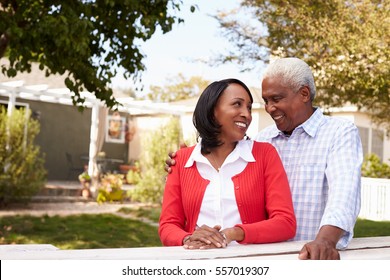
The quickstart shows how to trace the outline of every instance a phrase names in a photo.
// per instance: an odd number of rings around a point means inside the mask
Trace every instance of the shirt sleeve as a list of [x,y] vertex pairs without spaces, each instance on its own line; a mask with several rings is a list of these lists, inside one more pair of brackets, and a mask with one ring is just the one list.
[[345,234],[339,241],[337,245],[339,249],[345,248],[349,243],[353,236],[353,229],[360,210],[361,200],[361,167],[363,159],[362,147],[360,138],[357,127],[351,123],[346,123],[340,126],[335,135],[327,160],[327,166],[325,172],[329,188],[329,196],[321,222],[320,227],[324,225],[330,225],[338,227],[344,230]]

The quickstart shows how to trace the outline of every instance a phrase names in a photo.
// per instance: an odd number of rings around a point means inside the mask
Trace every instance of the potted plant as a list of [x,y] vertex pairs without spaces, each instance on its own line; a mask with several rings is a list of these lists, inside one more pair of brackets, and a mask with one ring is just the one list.
[[85,198],[89,198],[91,195],[90,187],[91,183],[91,178],[89,174],[85,171],[79,175],[78,178],[82,186],[81,195]]
[[102,177],[99,187],[98,191],[97,202],[100,204],[105,202],[122,201],[125,197],[123,190],[122,191],[123,179],[124,175],[122,174],[107,174]]

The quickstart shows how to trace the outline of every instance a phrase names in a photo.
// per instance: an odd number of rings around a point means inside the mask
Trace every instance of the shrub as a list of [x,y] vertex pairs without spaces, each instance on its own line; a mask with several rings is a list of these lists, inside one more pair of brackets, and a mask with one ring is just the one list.
[[125,178],[127,183],[135,185],[139,183],[140,179],[140,167],[139,162],[135,162],[134,167],[135,168],[130,169],[127,173]]
[[30,111],[20,110],[15,109],[9,118],[6,108],[0,108],[0,205],[6,205],[11,202],[27,201],[44,187],[47,172],[44,167],[44,159],[38,146],[34,145],[34,140],[40,129],[38,122],[30,118]]
[[377,178],[390,178],[390,167],[388,164],[381,162],[380,158],[375,154],[370,154],[366,156],[362,165],[362,176],[366,177]]
[[142,148],[142,153],[139,161],[140,169],[139,177],[137,177],[138,182],[135,188],[129,192],[132,200],[144,202],[161,203],[165,184],[166,173],[164,169],[165,161],[169,152],[178,149],[180,141],[180,130],[179,119],[173,116],[167,124],[147,135]]

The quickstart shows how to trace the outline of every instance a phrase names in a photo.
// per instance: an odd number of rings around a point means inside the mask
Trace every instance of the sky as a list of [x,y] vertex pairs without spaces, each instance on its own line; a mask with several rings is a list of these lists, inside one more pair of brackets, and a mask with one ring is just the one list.
[[[201,60],[205,61],[219,53],[226,53],[226,51],[231,45],[226,38],[221,37],[217,21],[209,15],[213,15],[219,10],[225,11],[234,8],[239,7],[239,0],[183,0],[184,4],[178,14],[178,16],[184,19],[184,23],[174,25],[173,30],[163,35],[160,31],[155,33],[151,39],[141,45],[142,52],[147,56],[143,61],[147,69],[142,74],[142,79],[144,86],[144,91],[148,89],[150,85],[157,85],[162,86],[166,84],[168,79],[176,77],[181,73],[188,78],[192,76],[201,76],[208,80],[213,81],[226,78],[236,78],[240,79],[249,86],[259,87],[260,81],[260,74],[253,71],[249,73],[241,73],[238,65],[230,64],[217,67],[212,67],[200,62],[193,62],[193,60]],[[131,88],[136,89],[132,80],[125,81],[120,74],[113,81],[113,87],[122,89]],[[196,5],[198,9],[193,13],[189,12],[191,5]],[[143,93],[136,92],[141,95]]]

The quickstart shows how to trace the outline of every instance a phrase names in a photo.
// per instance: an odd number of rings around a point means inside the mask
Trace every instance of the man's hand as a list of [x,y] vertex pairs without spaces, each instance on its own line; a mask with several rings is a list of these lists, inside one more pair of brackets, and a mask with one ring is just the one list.
[[[167,173],[171,173],[171,166],[174,166],[176,163],[174,159],[175,155],[176,157],[176,152],[172,152],[168,153],[169,158],[165,161],[166,165],[165,165],[164,169]],[[184,148],[187,147],[186,144],[182,143],[180,144],[180,148]]]
[[176,157],[176,152],[172,152],[168,154],[169,158],[165,161],[166,165],[165,165],[164,169],[167,173],[171,173],[172,169],[171,171],[171,166],[174,166],[176,163],[174,159],[175,155]]
[[338,251],[333,243],[325,240],[315,240],[313,241],[308,243],[304,245],[299,254],[299,259],[302,260],[339,260],[340,256]]
[[304,245],[299,254],[298,258],[301,260],[340,260],[340,255],[337,249],[336,250],[336,245],[338,241],[342,236],[344,232],[343,230],[335,226],[325,225],[320,230],[315,240]]

